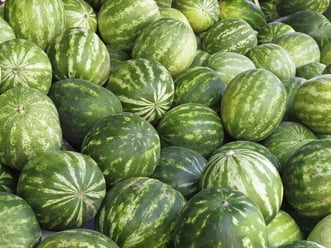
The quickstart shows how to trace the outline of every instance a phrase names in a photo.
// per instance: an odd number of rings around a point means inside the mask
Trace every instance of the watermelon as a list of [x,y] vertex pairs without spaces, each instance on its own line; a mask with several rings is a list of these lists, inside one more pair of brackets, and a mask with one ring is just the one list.
[[52,64],[53,72],[54,77],[58,80],[72,78],[77,78],[87,80],[101,85],[105,83],[108,78],[110,71],[110,62],[109,53],[105,45],[96,33],[83,28],[69,28],[51,42],[47,50],[47,53]]
[[1,223],[0,228],[0,247],[35,247],[39,242],[41,238],[41,230],[38,222],[36,216],[31,207],[24,199],[19,196],[12,193],[0,191],[0,219]]
[[296,31],[289,25],[284,23],[273,21],[274,22],[270,22],[260,28],[257,36],[258,40],[258,43],[261,44],[273,42],[273,40],[282,35],[287,33],[294,32]]
[[301,77],[307,79],[311,79],[315,77],[319,76],[325,73],[325,71],[326,65],[322,63],[318,62],[311,62],[309,63],[304,65],[296,69],[296,76],[299,77]]
[[307,238],[307,240],[313,241],[325,246],[326,247],[330,247],[331,245],[330,231],[331,223],[331,214],[330,214],[326,216],[316,224],[309,234]]
[[317,139],[316,135],[309,129],[305,126],[298,122],[288,121],[284,121],[273,131],[274,132],[261,142],[262,144],[275,155],[276,155],[279,160],[281,164],[281,171],[285,167],[287,163],[290,158],[300,147],[309,142]]
[[273,0],[269,1],[261,1],[259,4],[261,9],[265,16],[267,23],[268,23],[272,22],[280,17],[277,11],[275,1]]
[[224,19],[221,19],[218,21],[206,31],[202,37],[202,49],[206,51],[211,54],[217,52],[223,51],[234,52],[245,54],[251,49],[257,45],[257,33],[247,22],[242,19],[238,18],[228,18]]
[[203,50],[199,49],[196,52],[194,59],[190,67],[191,68],[197,66],[203,66],[204,64],[204,63],[210,55],[210,54]]
[[326,65],[330,64],[331,62],[331,43],[330,43],[326,45],[320,50],[320,62]]
[[217,72],[223,81],[228,85],[232,79],[240,73],[244,71],[256,68],[254,63],[246,56],[242,54],[234,52],[228,52],[225,51],[221,52],[217,52],[210,54],[206,60],[204,61],[203,65],[209,67]]
[[106,179],[107,187],[125,178],[137,176],[148,176],[152,173],[156,166],[160,156],[160,139],[154,127],[147,121],[141,117],[129,112],[124,112],[108,116],[97,122],[90,128],[83,141],[81,151],[85,154],[90,155],[98,164]]
[[51,86],[52,80],[52,65],[46,53],[38,46],[33,42],[23,39],[13,39],[0,43],[0,63],[1,71],[0,94],[11,88],[21,86],[34,88],[40,90],[42,93],[47,94]]
[[0,113],[0,126],[2,127],[0,131],[0,163],[16,169],[21,169],[26,162],[41,152],[60,149],[62,145],[62,133],[58,113],[54,104],[48,96],[35,89],[26,87],[16,87],[8,90],[0,95],[0,106],[2,106],[2,110]]
[[102,39],[106,44],[116,46],[123,50],[128,51],[132,49],[135,40],[144,27],[160,18],[160,14],[158,6],[154,0],[142,0],[138,1],[132,0],[118,0],[116,1],[105,1],[102,5],[98,13],[98,20],[97,18],[99,32]]
[[285,80],[296,75],[296,66],[291,56],[287,50],[281,46],[274,43],[264,43],[266,44],[261,44],[255,47],[248,52],[247,55],[253,62],[257,68],[263,68],[270,71],[274,74],[281,80]]
[[77,152],[67,151],[50,151],[41,153],[27,162],[21,171],[17,185],[17,194],[26,200],[32,207],[42,228],[47,230],[56,231],[79,227],[91,220],[96,214],[106,193],[106,189],[105,180],[101,171],[97,164],[91,157]]
[[274,39],[272,42],[279,45],[286,49],[295,64],[296,68],[298,68],[309,63],[318,62],[320,61],[320,49],[316,41],[309,35],[304,33],[298,32],[288,32]]
[[156,167],[151,176],[152,177],[170,185],[181,193],[185,197],[188,199],[192,196],[199,191],[199,180],[202,172],[204,168],[208,161],[198,152],[188,148],[177,146],[169,146],[161,149],[160,158]]
[[295,12],[305,10],[309,10],[314,11],[321,14],[326,11],[329,5],[329,0],[294,0],[290,1],[282,0],[276,0],[275,3],[277,11],[281,16],[287,15]]
[[197,40],[192,28],[188,26],[183,22],[177,19],[171,18],[161,18],[143,29],[138,36],[133,46],[132,53],[132,58],[142,58],[153,59],[164,65],[170,73],[173,76],[189,68],[193,61],[197,50]]
[[63,133],[63,138],[79,151],[83,140],[88,131],[94,123],[109,115],[122,112],[122,106],[118,97],[112,92],[101,86],[88,81],[80,79],[63,79],[65,80],[56,81],[51,87],[49,94],[48,94],[54,103],[59,114],[61,126]]
[[8,192],[11,193],[15,193],[16,191],[17,180],[18,178],[19,173],[11,168],[7,166],[0,164],[0,191]]
[[266,225],[260,210],[248,197],[241,192],[228,188],[211,188],[202,190],[192,197],[186,204],[180,213],[176,222],[174,244],[174,248],[199,247],[255,247],[257,248],[268,247],[267,234]]
[[331,134],[331,100],[329,96],[331,91],[331,75],[328,74],[318,76],[306,81],[298,90],[294,99],[293,106],[294,113],[299,120],[305,125],[312,130],[317,133],[326,134]]
[[174,98],[175,88],[172,77],[167,69],[160,63],[155,60],[142,58],[128,60],[120,64],[111,74],[107,82],[105,87],[115,94],[119,99],[121,101],[124,111],[134,113],[152,123],[156,123],[164,114],[164,113],[170,109]]
[[179,10],[175,8],[171,7],[164,7],[159,9],[160,13],[160,18],[172,18],[177,19],[183,21],[186,25],[190,26],[190,24],[188,20],[184,14]]
[[278,126],[282,119],[285,112],[286,98],[286,93],[283,83],[274,74],[267,70],[259,68],[245,71],[237,75],[227,86],[223,94],[221,104],[221,115],[226,132],[235,139],[241,139],[253,141],[259,141],[270,135],[274,129]]
[[229,0],[222,0],[219,4],[220,14],[220,18],[224,19],[229,18],[240,18],[244,20],[248,23],[256,30],[258,30],[266,24],[267,22],[266,18],[261,8],[251,1],[243,0],[235,0],[237,1]]
[[294,241],[287,243],[286,243],[280,246],[277,247],[279,248],[326,248],[326,247],[319,244],[315,242],[304,240],[296,240],[298,241]]
[[180,211],[186,202],[184,197],[176,190],[169,185],[156,179],[145,177],[133,177],[124,180],[114,185],[108,192],[96,218],[96,229],[105,234],[115,241],[119,246],[128,248],[133,247],[151,247],[160,248],[167,247],[171,244],[172,240],[175,222]]
[[[221,78],[217,72],[210,68],[205,66],[197,66],[188,69],[182,72],[176,76],[174,81],[175,85],[174,102],[174,106],[186,103],[194,102],[203,104],[217,111],[219,110],[222,95],[225,89],[226,85]],[[203,92],[203,94],[200,93]]]
[[216,111],[200,103],[186,103],[177,106],[169,110],[160,120],[157,126],[157,130],[163,146],[182,146],[197,151],[207,158],[222,142],[224,137],[223,126],[221,120]]
[[130,55],[126,52],[122,50],[117,47],[110,45],[106,45],[107,49],[109,53],[110,59],[111,57],[110,64],[110,75],[115,69],[115,68],[123,62],[129,59],[130,59]]
[[299,226],[295,220],[286,212],[284,210],[280,210],[273,219],[267,226],[268,239],[270,248],[274,248],[278,247],[283,244],[295,241],[302,240],[302,234]]
[[105,248],[119,248],[119,246],[111,239],[107,236],[99,232],[92,230],[81,228],[83,229],[69,229],[62,231],[56,232],[50,235],[38,244],[37,248],[49,248],[60,247],[64,248],[81,247]]
[[[4,18],[0,16],[0,43],[1,43],[7,40],[15,39],[16,37],[16,36],[13,30],[9,24],[4,20]],[[0,9],[2,9],[1,7]]]
[[157,4],[159,8],[170,8],[172,5],[172,0],[155,0],[155,1]]
[[208,160],[208,162],[202,173],[200,180],[200,185],[202,189],[216,187],[229,187],[242,192],[246,195],[258,206],[262,213],[266,223],[269,223],[275,216],[280,209],[283,197],[283,187],[280,175],[277,169],[266,156],[252,149],[244,148],[228,148],[226,149],[216,150]]
[[65,9],[62,0],[32,0],[23,2],[20,0],[7,0],[5,6],[5,19],[15,32],[17,38],[26,39],[35,43],[44,50],[46,50],[51,40],[52,40],[59,35],[65,30]]
[[331,139],[317,139],[304,145],[297,150],[288,161],[287,165],[284,168],[282,176],[284,187],[284,194],[289,204],[302,216],[321,218],[331,213],[330,205],[331,199],[330,175],[331,169]]
[[97,18],[95,13],[92,7],[86,1],[82,0],[63,0],[64,8],[65,10],[66,28],[76,27],[80,27],[88,29],[94,32],[97,31]]
[[195,33],[203,32],[209,29],[213,24],[219,20],[219,4],[217,0],[173,0],[172,6],[182,12],[186,17]]

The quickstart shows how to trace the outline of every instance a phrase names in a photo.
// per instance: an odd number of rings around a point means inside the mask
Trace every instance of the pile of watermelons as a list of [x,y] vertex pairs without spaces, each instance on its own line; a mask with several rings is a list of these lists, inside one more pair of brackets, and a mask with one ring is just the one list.
[[232,0],[1,0],[0,15],[0,247],[62,247],[185,248],[202,247],[206,248],[331,247],[331,8],[330,0],[268,0],[262,1]]

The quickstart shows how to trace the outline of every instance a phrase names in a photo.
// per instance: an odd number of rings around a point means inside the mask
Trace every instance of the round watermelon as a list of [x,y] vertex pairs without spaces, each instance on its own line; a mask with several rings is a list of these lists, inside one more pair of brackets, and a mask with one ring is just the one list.
[[124,180],[114,185],[107,193],[102,205],[96,218],[96,228],[98,230],[111,238],[121,247],[131,248],[136,247],[144,247],[163,248],[171,245],[174,233],[174,225],[179,213],[185,204],[185,198],[176,190],[169,185],[156,179],[145,177],[133,177]]
[[331,245],[330,231],[331,225],[331,213],[320,220],[313,228],[308,235],[307,240],[313,241],[325,246],[326,247],[330,247]]
[[[0,16],[0,43],[1,43],[7,40],[15,39],[16,37],[16,36],[13,30],[9,24],[5,21],[3,17]],[[4,9],[2,8],[0,7],[0,9]]]
[[68,28],[60,35],[55,38],[50,44],[47,50],[47,54],[52,64],[53,72],[54,77],[58,80],[73,78],[77,78],[87,80],[101,85],[105,83],[108,78],[110,71],[110,60],[109,53],[105,45],[98,35],[92,31],[82,28]]
[[81,149],[82,153],[90,155],[99,165],[106,179],[107,187],[126,178],[137,176],[148,176],[152,173],[156,166],[160,156],[160,139],[154,127],[147,121],[141,117],[129,112],[123,112],[108,116],[97,122],[90,128],[83,141]]
[[20,0],[6,0],[4,15],[6,21],[10,24],[15,33],[17,38],[30,40],[39,46],[45,51],[51,41],[65,30],[65,9],[62,0],[32,0],[23,2]]
[[41,230],[35,214],[30,205],[21,197],[12,193],[0,191],[0,219],[1,223],[0,228],[0,247],[34,247],[40,242],[41,236]]
[[104,198],[106,191],[105,180],[101,171],[97,164],[91,157],[77,152],[67,151],[52,151],[41,153],[27,162],[21,171],[17,185],[17,194],[26,200],[31,206],[37,217],[40,224],[43,229],[55,231],[79,227],[91,220],[96,214]]
[[311,1],[303,0],[294,0],[290,1],[282,0],[279,0],[275,1],[276,8],[278,13],[283,16],[286,15],[299,11],[305,10],[309,10],[314,11],[321,14],[326,11],[329,5],[329,0],[309,0]]
[[311,79],[315,77],[319,76],[323,74],[326,74],[325,69],[326,69],[326,65],[322,63],[318,62],[311,62],[309,63],[304,65],[298,68],[297,67],[296,75],[297,77],[301,77],[307,79]]
[[185,15],[179,10],[175,8],[171,7],[164,7],[159,9],[160,11],[160,18],[172,18],[177,19],[184,22],[184,23],[190,27],[190,25],[189,21]]
[[47,94],[51,86],[52,80],[52,65],[46,53],[38,46],[33,42],[23,39],[12,39],[4,42],[0,43],[0,64],[1,70],[0,93],[2,93],[11,88],[21,86],[34,88],[40,90],[42,93]]
[[36,89],[25,87],[16,87],[8,90],[0,95],[0,105],[3,109],[0,113],[0,140],[0,162],[15,169],[21,169],[26,162],[41,152],[60,149],[62,145],[62,132],[59,118],[57,110],[53,102],[48,96]]
[[266,24],[260,28],[257,36],[258,40],[258,43],[261,44],[273,42],[273,40],[282,35],[287,33],[294,32],[296,31],[289,25],[284,23],[274,21]]
[[111,74],[107,82],[105,87],[114,93],[118,97],[122,104],[124,112],[125,111],[134,113],[152,123],[156,123],[170,108],[172,105],[174,97],[175,89],[174,83],[172,77],[167,69],[160,63],[152,59],[138,58],[125,61],[118,66]]
[[268,247],[267,234],[267,230],[265,222],[260,210],[248,197],[241,192],[228,188],[223,187],[219,188],[216,187],[202,190],[192,197],[186,204],[180,213],[177,219],[175,228],[174,245],[175,248],[179,248],[218,247],[252,247],[261,248]]

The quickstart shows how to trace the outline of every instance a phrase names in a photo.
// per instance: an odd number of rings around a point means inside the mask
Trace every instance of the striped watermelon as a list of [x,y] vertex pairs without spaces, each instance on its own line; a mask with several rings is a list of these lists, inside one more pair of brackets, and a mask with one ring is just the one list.
[[48,230],[62,230],[72,228],[79,227],[91,220],[96,214],[106,193],[106,189],[105,180],[101,171],[96,162],[88,156],[77,152],[67,151],[51,151],[42,153],[27,162],[21,171],[17,185],[17,194],[24,198],[31,206],[35,213],[42,228]]
[[109,115],[122,112],[122,106],[120,101],[115,94],[101,86],[85,80],[77,79],[65,79],[63,80],[57,81],[52,85],[48,95],[53,101],[59,114],[64,139],[70,143],[74,147],[79,150],[83,140],[88,131],[94,123]]
[[283,187],[280,175],[277,169],[266,156],[252,149],[244,148],[235,148],[233,149],[226,149],[216,150],[211,157],[210,157],[201,177],[200,184],[202,189],[216,187],[229,187],[242,192],[248,196],[260,209],[267,224],[275,217],[281,206],[283,195]]
[[157,126],[158,133],[164,146],[171,146],[169,145],[181,146],[195,150],[202,154],[203,156],[207,157],[222,143],[224,136],[223,126],[217,112],[206,106],[198,103],[186,103],[177,106],[169,110],[161,119]]
[[309,142],[317,139],[316,135],[309,129],[300,123],[291,121],[283,121],[267,138],[262,141],[262,144],[275,155],[276,155],[279,160],[281,164],[281,171],[285,167],[287,163],[290,158],[295,152],[298,149],[305,144]]
[[172,0],[155,0],[155,1],[157,4],[159,8],[170,8],[172,5]]
[[296,75],[297,77],[301,77],[307,79],[307,80],[319,76],[326,73],[325,72],[326,65],[322,63],[318,62],[311,62],[309,63],[304,65],[298,68],[297,67]]
[[54,104],[48,96],[35,89],[25,87],[16,87],[6,91],[0,95],[0,105],[2,109],[0,113],[0,138],[0,162],[13,168],[21,169],[26,162],[41,152],[52,150],[58,150],[62,145],[62,133],[58,113]]
[[[7,40],[15,39],[16,37],[16,36],[13,30],[9,24],[5,21],[3,17],[0,16],[0,43],[1,43]],[[1,6],[0,9],[2,9]]]
[[228,85],[232,79],[240,73],[247,70],[254,69],[255,65],[248,57],[242,54],[234,52],[228,52],[224,51],[222,52],[217,52],[212,54],[208,56],[203,65],[209,67],[217,72],[223,81]]
[[65,12],[62,0],[32,0],[23,2],[20,0],[7,0],[5,6],[5,19],[13,29],[17,38],[27,39],[35,43],[45,51],[51,40],[52,40],[63,32],[65,28]]
[[174,247],[178,248],[215,247],[246,247],[263,248],[268,246],[266,225],[260,210],[248,197],[241,192],[228,188],[212,188],[206,189],[199,192],[188,201],[180,213],[175,226],[175,236]]
[[77,78],[87,80],[101,85],[105,83],[108,78],[110,71],[110,62],[109,53],[105,45],[96,33],[83,28],[70,28],[54,39],[50,44],[47,50],[47,53],[52,64],[54,77],[58,80],[72,78]]
[[86,1],[82,0],[63,0],[64,8],[65,10],[66,28],[76,27],[80,27],[88,29],[94,32],[97,31],[97,18],[95,13],[92,7]]
[[326,247],[330,247],[331,245],[331,240],[330,235],[331,229],[330,231],[331,223],[331,214],[329,214],[319,221],[314,227],[309,234],[307,238],[307,240],[319,243],[320,244],[325,246]]
[[282,35],[291,32],[295,32],[295,31],[290,25],[283,23],[274,21],[268,23],[259,29],[258,35],[257,36],[259,45],[260,44],[261,44],[273,42],[273,40]]
[[106,84],[106,88],[113,92],[118,97],[122,104],[124,112],[125,111],[134,113],[152,123],[156,123],[164,114],[164,113],[170,109],[174,98],[175,88],[172,77],[166,68],[160,63],[154,60],[141,58],[128,60],[120,64],[111,74]]
[[161,181],[170,185],[181,193],[184,197],[189,198],[199,191],[199,180],[202,172],[204,168],[208,161],[198,152],[188,148],[177,146],[169,146],[161,149],[160,158],[156,167],[151,176]]
[[168,8],[160,8],[160,18],[172,18],[177,19],[183,21],[186,25],[190,26],[190,24],[188,20],[184,14],[179,10],[175,8],[171,7],[166,7]]
[[69,229],[62,231],[56,232],[50,235],[38,244],[38,248],[49,248],[60,247],[64,248],[81,247],[105,248],[119,248],[119,246],[111,239],[107,236],[99,232],[92,230],[81,228],[83,229]]
[[281,46],[274,43],[264,43],[266,44],[261,44],[255,47],[248,52],[247,55],[253,62],[257,68],[262,68],[268,70],[277,76],[281,80],[285,80],[296,75],[296,66],[291,56],[287,50]]
[[264,14],[267,22],[268,23],[272,22],[280,17],[278,13],[276,8],[275,1],[273,0],[269,1],[263,1],[259,2],[260,7]]
[[109,53],[110,59],[111,57],[110,64],[110,74],[113,72],[118,65],[127,60],[130,59],[130,55],[126,52],[122,50],[117,47],[110,45],[106,45],[107,49]]
[[309,10],[314,11],[321,14],[326,11],[329,5],[329,0],[294,0],[290,1],[284,0],[276,0],[275,3],[277,11],[281,16],[287,15],[295,12],[305,10]]
[[23,39],[11,39],[13,40],[8,40],[0,44],[0,65],[2,73],[0,85],[0,94],[11,88],[21,86],[34,88],[40,90],[42,93],[47,94],[51,86],[52,80],[52,65],[46,53],[38,46],[33,42]]
[[236,139],[241,139],[253,141],[259,141],[270,135],[274,129],[278,126],[282,119],[285,111],[286,99],[286,92],[283,84],[274,74],[267,70],[263,69],[252,69],[241,73],[234,78],[227,87],[224,92],[221,103],[221,115],[226,132],[232,137]]
[[294,112],[297,118],[305,125],[317,133],[326,134],[331,134],[331,100],[330,96],[331,88],[331,74],[325,74],[311,79],[306,81],[298,90],[294,99],[293,106]]
[[[210,68],[205,66],[198,66],[187,69],[176,76],[174,81],[175,85],[174,102],[174,106],[186,103],[194,102],[203,104],[217,111],[218,111],[221,102],[221,98],[225,89],[226,85],[221,78],[217,72]],[[200,93],[203,92],[203,94]]]
[[0,192],[0,219],[1,223],[0,228],[0,247],[35,247],[39,242],[41,238],[41,230],[35,214],[28,203],[21,197],[11,193],[5,192]]
[[331,43],[330,43],[326,45],[320,50],[321,57],[320,58],[320,62],[326,65],[331,64]]
[[148,176],[152,173],[156,166],[160,156],[160,139],[155,129],[151,124],[141,117],[129,112],[124,112],[108,116],[99,121],[92,126],[83,140],[81,151],[85,154],[90,155],[98,164],[103,172],[107,182],[107,186],[129,177],[140,176]]
[[273,219],[267,226],[268,239],[269,245],[270,248],[274,248],[278,247],[283,244],[295,241],[302,240],[302,234],[299,226],[295,220],[286,212],[284,210],[280,210]]
[[10,167],[0,164],[0,191],[8,192],[11,193],[15,193],[16,191],[17,180],[18,178],[19,173],[18,173]]
[[200,33],[205,31],[209,29],[213,24],[219,20],[219,13],[220,15],[218,0],[173,0],[172,6],[182,12],[187,18],[192,28],[195,33]]
[[177,19],[171,18],[162,18],[149,25],[140,32],[134,44],[132,51],[132,58],[144,58],[153,59],[161,63],[167,68],[171,75],[175,75],[190,67],[197,51],[197,39],[191,27],[189,27],[183,22]]
[[96,218],[96,229],[107,235],[115,241],[119,246],[128,248],[133,247],[145,247],[162,248],[167,247],[172,243],[174,225],[180,210],[182,209],[185,203],[185,198],[177,191],[167,184],[163,183],[159,180],[145,177],[133,177],[122,181],[114,185],[107,193],[104,201]]
[[238,18],[228,18],[224,19],[221,19],[218,21],[205,32],[202,37],[202,49],[206,51],[211,54],[217,52],[223,51],[234,52],[245,54],[251,49],[257,45],[257,33],[247,22],[242,19]]
[[144,27],[160,18],[160,14],[158,6],[154,0],[142,0],[138,1],[134,0],[118,0],[116,1],[106,1],[102,4],[98,14],[98,29],[101,37],[106,44],[116,46],[123,50],[128,51],[132,49],[135,40]]
[[285,197],[288,202],[300,215],[310,217],[321,218],[331,213],[330,205],[331,201],[331,181],[330,177],[331,173],[331,139],[319,139],[310,142],[301,147],[292,155],[283,171],[282,178],[283,180]]
[[312,241],[302,240],[297,240],[299,241],[294,241],[284,244],[280,246],[277,247],[279,248],[328,248],[324,246]]
[[190,67],[191,68],[197,66],[203,66],[204,64],[204,63],[210,55],[210,54],[203,50],[199,49],[196,52],[194,59]]

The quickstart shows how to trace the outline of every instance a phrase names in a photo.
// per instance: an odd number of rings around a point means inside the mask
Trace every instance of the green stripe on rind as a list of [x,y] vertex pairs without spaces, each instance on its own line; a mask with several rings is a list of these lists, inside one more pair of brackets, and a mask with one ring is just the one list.
[[0,43],[1,43],[7,40],[15,39],[16,37],[16,36],[13,30],[9,24],[1,17],[0,18]]
[[107,44],[112,45],[124,50],[131,50],[138,35],[142,30],[143,28],[157,20],[160,16],[159,8],[154,0],[143,0],[139,1],[131,0],[120,0],[118,1],[108,1],[103,4],[98,14],[98,25],[100,34],[103,40]]
[[163,18],[154,22],[142,30],[135,42],[133,47],[132,54],[132,58],[145,58],[154,59],[164,65],[173,76],[189,68],[193,61],[197,50],[197,41],[193,30],[184,23],[182,21],[171,18]]
[[247,55],[253,62],[257,68],[262,68],[268,70],[273,73],[281,80],[285,80],[292,77],[296,76],[296,67],[294,62],[287,50],[279,45],[272,43],[267,43],[265,44],[261,44],[255,47],[248,52]]
[[62,33],[65,28],[65,13],[63,4],[61,0],[46,0],[42,1],[38,0],[25,1],[23,2],[19,0],[12,0],[5,3],[5,20],[11,25],[17,37],[29,40],[35,43],[45,51],[50,41]]
[[260,44],[269,43],[279,36],[283,35],[283,34],[291,32],[295,32],[295,30],[289,25],[284,23],[273,21],[274,22],[270,22],[263,26],[259,31],[257,36],[259,45]]
[[296,152],[289,160],[286,167],[284,169],[283,174],[284,194],[287,200],[299,214],[304,216],[319,217],[323,217],[330,213],[330,209],[331,195],[330,191],[331,187],[331,167],[329,162],[331,158],[331,139],[321,139],[319,140],[311,141],[300,148]]
[[169,110],[173,101],[175,90],[174,82],[170,74],[162,64],[154,60],[139,58],[126,61],[117,67],[111,74],[105,87],[116,94],[122,103],[124,111],[135,113],[150,122],[155,123],[163,116],[165,112]]
[[97,31],[97,18],[95,13],[93,9],[86,1],[76,0],[63,0],[64,7],[65,11],[66,21],[66,28],[77,27],[87,28],[88,29],[94,32]]
[[240,191],[247,195],[260,209],[266,222],[269,223],[274,217],[279,210],[283,199],[283,187],[280,175],[276,168],[267,157],[257,152],[250,149],[240,148],[235,149],[229,149],[215,153],[210,157],[201,177],[200,184],[202,189],[214,187],[229,187]]
[[283,16],[292,13],[303,10],[311,10],[321,14],[328,8],[329,4],[329,0],[318,0],[320,1],[312,0],[304,0],[306,1],[298,0],[287,1],[285,0],[278,0],[280,1],[275,1],[277,12]]
[[202,48],[211,54],[213,53],[222,51],[235,52],[242,54],[246,54],[249,50],[257,45],[257,32],[245,21],[241,19],[237,18],[229,18],[225,19],[222,19],[217,22],[206,31],[202,37]]
[[98,164],[102,170],[107,182],[107,186],[126,178],[136,176],[149,176],[155,168],[160,155],[160,139],[155,129],[151,124],[141,117],[129,112],[123,112],[106,117],[93,125],[85,137],[83,141],[81,152],[90,155]]
[[272,221],[267,225],[267,229],[269,245],[270,248],[275,248],[286,243],[298,240],[301,240],[303,237],[299,226],[293,218],[286,212],[282,210],[280,210],[276,215]]
[[237,139],[241,139],[253,141],[259,141],[265,138],[278,126],[282,119],[285,111],[286,97],[286,91],[281,81],[272,73],[264,69],[252,69],[241,73],[232,80],[225,90],[222,98],[221,107],[221,115],[224,127],[229,135]]
[[72,228],[79,227],[91,220],[96,214],[106,193],[105,180],[100,169],[95,161],[88,156],[80,153],[68,151],[54,151],[42,153],[27,162],[21,172],[17,186],[17,194],[21,196],[30,204],[37,216],[39,223],[44,229],[51,230],[62,230]]
[[11,88],[21,86],[29,87],[37,89],[46,94],[47,94],[52,82],[52,65],[46,53],[38,46],[32,42],[24,39],[11,39],[0,44],[0,65],[2,72],[0,86],[0,92],[2,93]]
[[45,238],[42,242],[38,244],[38,248],[49,248],[60,247],[64,248],[81,247],[105,248],[119,248],[119,246],[111,239],[107,236],[97,231],[88,229],[85,229],[70,229],[62,231],[56,232]]
[[2,106],[2,110],[0,113],[0,126],[2,127],[0,131],[0,157],[1,163],[20,170],[27,161],[41,152],[50,150],[59,149],[62,145],[62,133],[58,113],[54,104],[48,96],[35,89],[16,87],[6,91],[0,95],[0,106]]
[[[195,66],[197,67],[190,68],[177,75],[174,80],[175,84],[175,89],[174,102],[173,106],[179,105],[185,103],[194,102],[203,104],[217,111],[219,110],[222,95],[226,86],[222,79],[217,72],[212,69],[208,67],[202,66]],[[200,93],[203,92],[203,94]]]
[[112,238],[121,247],[129,248],[132,247],[147,247],[163,248],[170,244],[172,240],[173,231],[176,219],[185,202],[184,197],[170,186],[155,179],[144,177],[134,177],[122,181],[112,187],[107,193],[104,201],[96,218],[96,225],[98,230]]
[[0,247],[35,247],[39,242],[41,238],[41,232],[39,224],[35,215],[33,211],[29,205],[25,200],[18,196],[11,193],[4,192],[0,192],[0,223],[1,221],[0,230]]
[[267,240],[266,226],[262,214],[256,205],[246,196],[242,193],[228,188],[212,188],[202,190],[189,200],[182,210],[177,220],[175,228],[175,233],[174,248],[180,248],[189,247],[193,248],[204,247],[220,247],[235,248],[239,247],[248,248],[256,247],[263,248],[268,247]]
[[152,177],[160,180],[165,183],[169,184],[183,194],[187,198],[189,198],[197,192],[199,188],[199,180],[202,172],[204,168],[208,161],[199,153],[193,150],[184,147],[174,146],[169,146],[161,149],[161,153],[159,161],[152,175]]
[[199,152],[204,156],[208,156],[211,152],[223,142],[224,134],[223,126],[220,118],[214,110],[204,105],[197,103],[186,103],[177,106],[169,110],[161,119],[157,126],[157,130],[162,142],[166,145],[173,145],[186,147]]
[[86,80],[101,85],[105,83],[108,78],[110,70],[110,60],[109,53],[105,45],[96,33],[83,28],[70,28],[54,39],[49,46],[47,50],[47,54],[52,64],[54,77],[58,79],[58,80],[72,78],[77,78]]
[[328,73],[308,80],[298,89],[294,99],[293,106],[294,113],[297,118],[304,124],[317,133],[326,134],[331,134],[331,77]]
[[16,192],[16,188],[17,182],[18,172],[17,174],[12,170],[8,167],[1,164],[0,165],[0,191],[6,191],[4,192],[14,193]]

